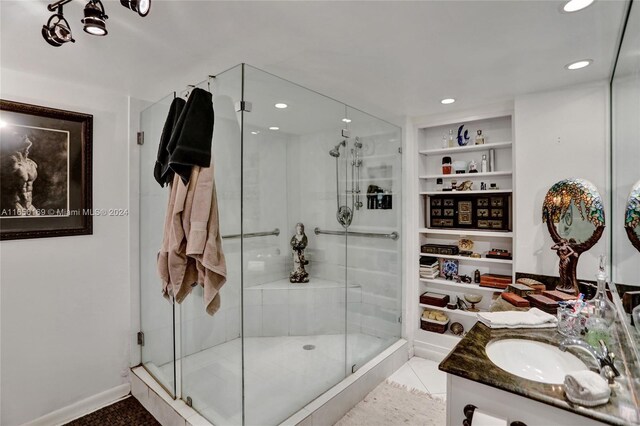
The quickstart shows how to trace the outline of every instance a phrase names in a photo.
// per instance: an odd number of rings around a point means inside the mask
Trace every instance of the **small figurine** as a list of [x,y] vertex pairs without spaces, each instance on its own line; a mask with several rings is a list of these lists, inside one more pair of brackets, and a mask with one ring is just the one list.
[[486,183],[482,182],[481,183],[481,188],[479,189],[484,190],[488,189],[486,187]]
[[481,277],[480,272],[477,268],[474,272],[474,281],[476,284],[480,284],[481,280]]
[[472,189],[473,183],[471,180],[466,180],[456,187],[457,190],[460,191],[467,191]]
[[471,160],[468,167],[469,169],[468,173],[478,173],[477,166],[477,162],[476,164],[475,160]]
[[482,133],[482,130],[477,130],[477,134],[475,140],[475,144],[477,145],[481,145],[485,144],[485,139]]
[[290,243],[293,253],[294,269],[290,274],[289,278],[291,283],[305,283],[309,282],[309,275],[303,267],[309,263],[305,258],[304,251],[308,243],[307,237],[304,231],[304,225],[301,223],[297,223],[296,228],[296,234],[291,239]]

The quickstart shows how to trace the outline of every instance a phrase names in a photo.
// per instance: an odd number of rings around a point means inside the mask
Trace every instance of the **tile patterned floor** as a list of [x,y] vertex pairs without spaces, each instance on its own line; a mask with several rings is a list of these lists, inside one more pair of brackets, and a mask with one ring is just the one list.
[[150,413],[146,411],[142,405],[134,397],[129,397],[66,424],[65,426],[160,426],[160,423],[156,421]]
[[419,390],[441,398],[446,398],[446,388],[447,386],[446,373],[439,371],[437,362],[417,357],[413,357],[392,375],[389,378],[389,380],[406,386],[410,388]]

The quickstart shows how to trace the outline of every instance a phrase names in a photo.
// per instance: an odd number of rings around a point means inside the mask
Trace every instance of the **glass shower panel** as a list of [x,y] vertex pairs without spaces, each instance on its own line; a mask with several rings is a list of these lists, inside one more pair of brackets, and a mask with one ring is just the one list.
[[243,424],[242,413],[241,291],[241,246],[240,242],[241,224],[240,220],[241,204],[241,135],[239,116],[234,105],[241,100],[242,80],[241,66],[237,66],[197,86],[212,92],[215,117],[212,145],[212,165],[214,172],[221,235],[227,270],[227,280],[220,292],[221,306],[213,316],[206,313],[202,286],[196,286],[180,306],[180,338],[179,371],[182,387],[182,400],[191,401],[193,407],[212,423],[219,425],[239,425]]
[[141,329],[144,334],[144,344],[141,348],[142,364],[149,372],[172,396],[176,395],[175,347],[176,343],[174,329],[174,304],[163,298],[161,292],[161,282],[158,275],[156,264],[157,254],[162,242],[164,219],[169,194],[167,188],[161,188],[155,180],[153,173],[161,133],[173,98],[173,94],[144,109],[140,115],[140,128],[144,133],[146,143],[140,146],[140,203],[139,207],[140,217],[139,223],[140,233],[139,251],[140,273],[140,311]]
[[356,193],[355,208],[347,239],[347,361],[349,372],[353,372],[396,341],[401,335],[400,319],[402,306],[401,229],[402,222],[401,211],[402,204],[401,128],[355,109],[348,107],[346,111],[347,127],[350,133],[347,145],[349,159],[348,188]]
[[[343,139],[342,132],[345,107],[340,103],[282,79],[245,65],[244,100],[251,104],[251,110],[243,113],[243,219],[244,403],[245,425],[277,425],[345,377],[346,292],[345,287],[345,235],[316,235],[313,229],[342,230],[336,221],[336,159],[345,174],[344,146],[339,147],[342,158],[329,154]],[[290,274],[294,269],[294,258],[301,260],[292,250],[291,241],[296,232],[298,223],[303,223],[306,242],[304,267],[308,276],[308,282],[290,284]],[[305,274],[298,271],[299,278]]]

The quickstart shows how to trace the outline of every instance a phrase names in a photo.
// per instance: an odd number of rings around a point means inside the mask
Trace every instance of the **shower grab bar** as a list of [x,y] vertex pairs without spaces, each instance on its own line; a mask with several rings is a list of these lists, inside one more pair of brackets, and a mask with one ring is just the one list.
[[270,236],[272,235],[279,236],[280,232],[279,228],[277,228],[272,231],[260,232],[249,233],[239,234],[224,235],[223,234],[222,239],[226,239],[243,238],[241,237],[248,238],[266,236]]
[[396,231],[387,234],[381,233],[358,232],[356,231],[334,231],[322,230],[317,227],[313,230],[316,235],[320,234],[333,235],[344,235],[345,232],[349,235],[374,238],[388,238],[394,240],[396,240],[400,237]]

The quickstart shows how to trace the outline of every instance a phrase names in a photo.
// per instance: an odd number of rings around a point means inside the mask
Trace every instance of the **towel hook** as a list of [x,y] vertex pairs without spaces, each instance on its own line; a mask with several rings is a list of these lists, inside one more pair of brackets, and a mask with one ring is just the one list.
[[191,85],[187,85],[186,94],[185,93],[185,98],[188,98],[189,95],[191,90],[197,86],[193,85],[189,84]]

